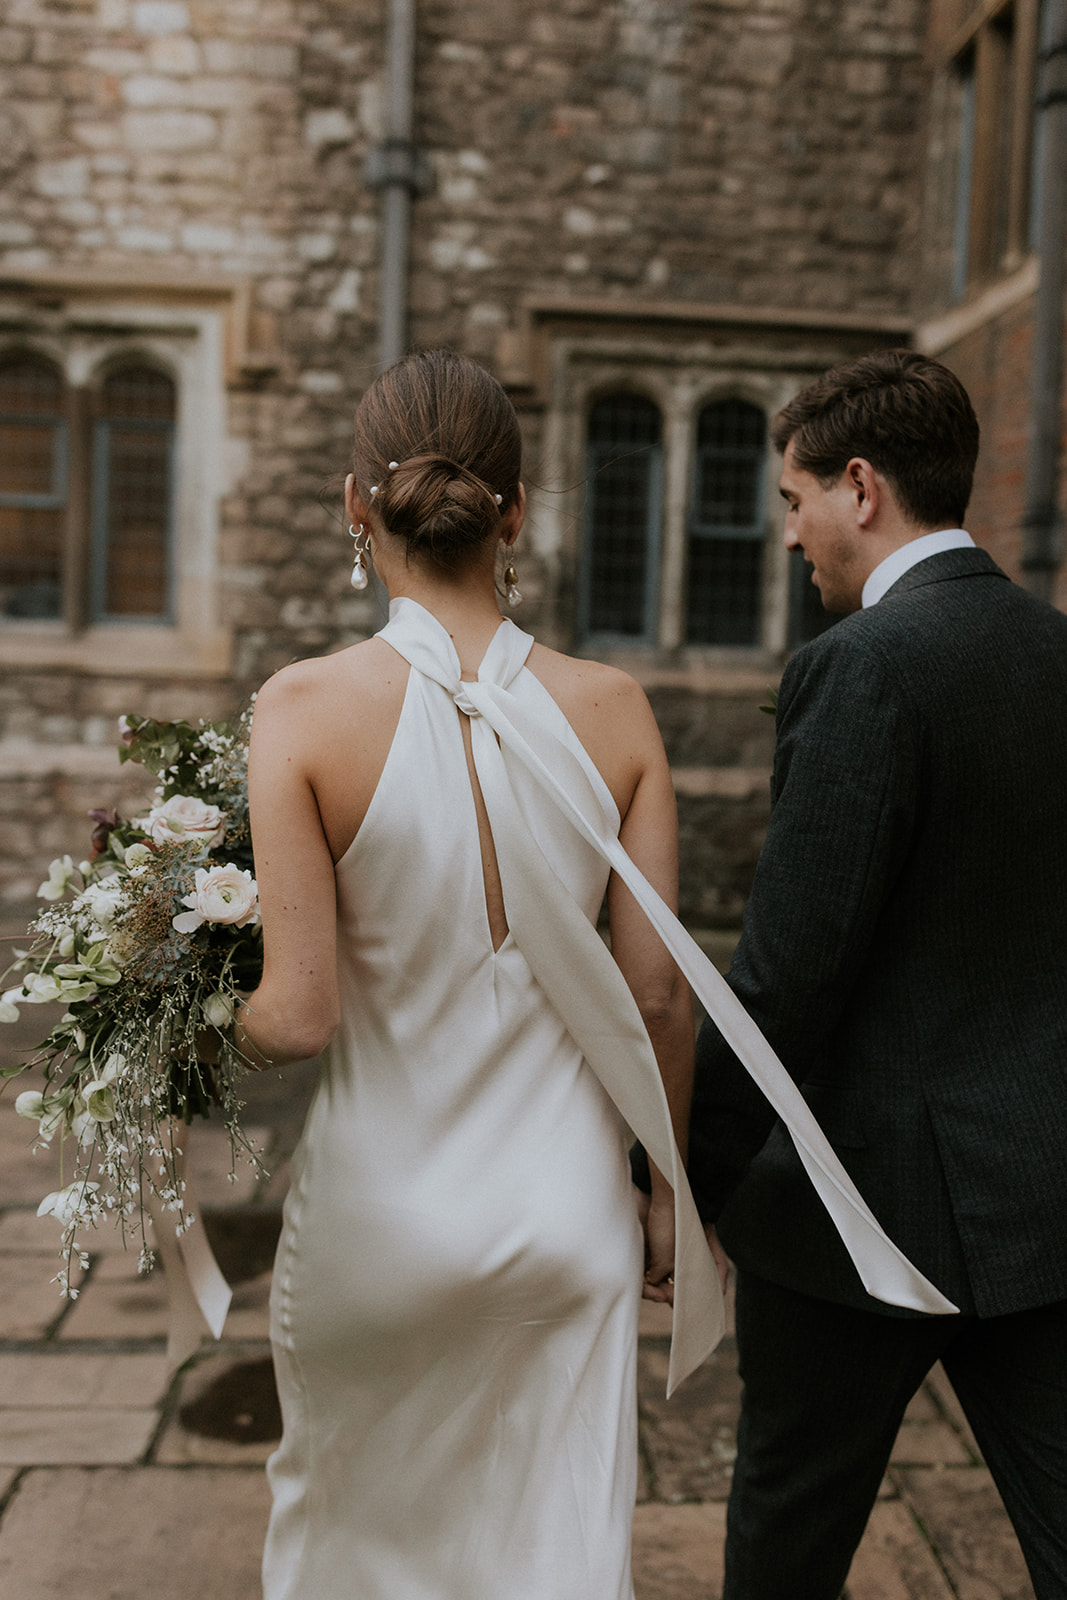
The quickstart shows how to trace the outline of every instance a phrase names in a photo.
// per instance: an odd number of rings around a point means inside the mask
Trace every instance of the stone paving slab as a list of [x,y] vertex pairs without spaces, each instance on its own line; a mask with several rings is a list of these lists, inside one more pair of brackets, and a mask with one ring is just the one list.
[[734,1341],[727,1337],[703,1367],[689,1377],[670,1402],[664,1397],[669,1356],[666,1346],[644,1348],[640,1357],[638,1385],[643,1444],[652,1493],[665,1502],[724,1500],[728,1493],[735,1453],[735,1435],[740,1396]]
[[893,1474],[904,1499],[923,1525],[940,1558],[958,1600],[1034,1600],[1034,1592],[1008,1518],[988,1470],[976,1468],[956,1470],[932,1468],[894,1469]]
[[21,1480],[0,1525],[0,1594],[7,1600],[144,1600],[147,1593],[155,1600],[261,1600],[260,1561],[269,1508],[269,1492],[262,1470],[151,1467],[138,1469],[34,1469]]
[[90,1280],[61,1326],[59,1336],[63,1340],[155,1340],[165,1338],[167,1326],[166,1290],[162,1269],[158,1268],[148,1275],[138,1274],[136,1255],[106,1255],[94,1263]]
[[109,1408],[81,1409],[37,1406],[31,1409],[0,1408],[0,1464],[8,1466],[107,1466],[137,1462],[144,1456],[158,1425],[157,1409],[123,1409]]
[[972,1458],[964,1443],[950,1425],[944,1421],[909,1421],[905,1419],[895,1442],[891,1458],[892,1464],[909,1465],[971,1465]]
[[0,1101],[0,1206],[18,1205],[36,1208],[45,1195],[61,1187],[57,1146],[33,1147],[37,1135],[36,1124],[16,1115],[13,1108],[16,1093],[32,1084],[10,1085]]
[[905,1505],[896,1499],[879,1502],[875,1507],[863,1539],[852,1563],[845,1593],[848,1600],[953,1600],[953,1593],[934,1554]]
[[635,1600],[710,1600],[721,1591],[725,1534],[725,1505],[721,1503],[670,1505],[659,1503],[639,1506],[634,1516],[633,1565]]
[[0,1353],[0,1407],[135,1408],[153,1406],[162,1401],[170,1382],[165,1355],[149,1353],[72,1353],[57,1350],[39,1353]]
[[[29,1340],[42,1338],[70,1312],[72,1302],[61,1297],[57,1284],[53,1280],[62,1263],[57,1248],[48,1254],[0,1257],[0,1340]],[[84,1278],[79,1266],[72,1267],[72,1282],[76,1287]]]
[[237,1352],[227,1351],[203,1358],[182,1374],[175,1408],[154,1457],[163,1464],[263,1465],[281,1437],[281,1424],[269,1347],[259,1346]]
[[[0,1207],[31,1207],[35,1209],[46,1194],[62,1186],[60,1141],[55,1137],[50,1145],[34,1148],[37,1135],[36,1124],[18,1116],[13,1109],[16,1095],[26,1088],[42,1086],[38,1074],[32,1074],[9,1085],[0,1100]],[[203,1121],[186,1131],[189,1171],[200,1206],[228,1206],[252,1201],[261,1185],[257,1172],[241,1154],[230,1179],[230,1141],[223,1125]],[[251,1142],[262,1151],[268,1151],[271,1140],[271,1129],[253,1124],[246,1131]],[[65,1162],[69,1168],[71,1157],[69,1147]]]
[[[0,1218],[0,1255],[39,1253],[54,1247],[58,1250],[57,1222],[52,1217],[38,1217],[34,1208],[7,1210]],[[85,1248],[90,1255],[123,1255],[132,1252],[135,1260],[140,1249],[140,1232],[135,1238],[132,1229],[127,1227],[125,1239],[117,1221],[87,1230],[82,1237]],[[152,1243],[153,1231],[149,1221],[146,1231],[147,1241]]]
[[[201,1207],[224,1207],[248,1203],[255,1197],[261,1185],[256,1169],[251,1166],[247,1157],[239,1151],[232,1178],[230,1173],[231,1155],[229,1138],[222,1124],[199,1121],[186,1131],[188,1171],[195,1192],[197,1205]],[[245,1129],[251,1144],[262,1153],[268,1167],[267,1153],[271,1142],[270,1128],[253,1125]]]

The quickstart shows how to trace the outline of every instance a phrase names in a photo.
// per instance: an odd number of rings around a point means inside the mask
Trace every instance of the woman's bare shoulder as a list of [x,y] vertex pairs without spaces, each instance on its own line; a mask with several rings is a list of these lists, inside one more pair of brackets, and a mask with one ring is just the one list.
[[646,695],[636,679],[621,669],[595,660],[571,657],[536,643],[527,662],[529,668],[567,714],[572,708],[603,715],[631,716],[642,709],[650,714]]
[[330,711],[339,695],[347,700],[354,692],[359,694],[363,705],[393,698],[406,682],[409,667],[390,646],[376,637],[347,647],[328,656],[308,658],[293,662],[278,670],[263,684],[256,697],[256,712],[267,711],[272,716],[308,716],[317,710]]

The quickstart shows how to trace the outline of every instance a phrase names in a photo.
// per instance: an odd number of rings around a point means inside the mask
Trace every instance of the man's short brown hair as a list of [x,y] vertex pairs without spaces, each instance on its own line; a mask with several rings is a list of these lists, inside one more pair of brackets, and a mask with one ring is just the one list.
[[772,421],[772,438],[781,453],[792,441],[794,465],[814,476],[825,489],[837,481],[852,457],[865,458],[888,481],[906,518],[925,528],[961,524],[969,501],[979,442],[979,426],[968,395],[957,377],[942,364],[910,350],[877,351],[837,365],[801,391]]

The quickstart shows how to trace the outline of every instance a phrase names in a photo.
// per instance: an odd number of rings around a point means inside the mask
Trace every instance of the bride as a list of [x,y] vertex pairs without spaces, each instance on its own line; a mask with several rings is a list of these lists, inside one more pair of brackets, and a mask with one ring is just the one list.
[[[257,697],[249,792],[266,949],[263,981],[240,1013],[238,1040],[261,1065],[326,1053],[321,1080],[296,1158],[272,1292],[272,1334],[285,1434],[268,1467],[274,1502],[263,1567],[266,1600],[632,1600],[628,1547],[636,1481],[635,1355],[638,1299],[673,1297],[676,1198],[691,1237],[695,1220],[682,1172],[692,1061],[691,999],[676,964],[603,853],[620,844],[660,896],[673,906],[678,861],[674,796],[662,743],[643,691],[619,670],[552,652],[500,617],[495,576],[501,552],[515,590],[513,547],[525,517],[517,417],[499,384],[469,359],[434,350],[402,361],[378,377],[359,405],[345,501],[356,539],[356,584],[370,555],[391,599],[390,622],[373,640],[281,670]],[[657,1159],[643,1238],[625,1160],[632,1127]],[[709,1298],[710,1257],[697,1258],[690,1241],[678,1274]],[[612,956],[594,930],[606,890]]]

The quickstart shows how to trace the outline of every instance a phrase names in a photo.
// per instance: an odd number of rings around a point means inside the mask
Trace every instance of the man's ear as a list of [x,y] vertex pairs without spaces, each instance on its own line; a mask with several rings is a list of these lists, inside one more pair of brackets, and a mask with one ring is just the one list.
[[881,504],[883,489],[877,473],[869,461],[860,457],[852,457],[846,465],[845,476],[854,502],[858,527],[869,528],[876,517]]

